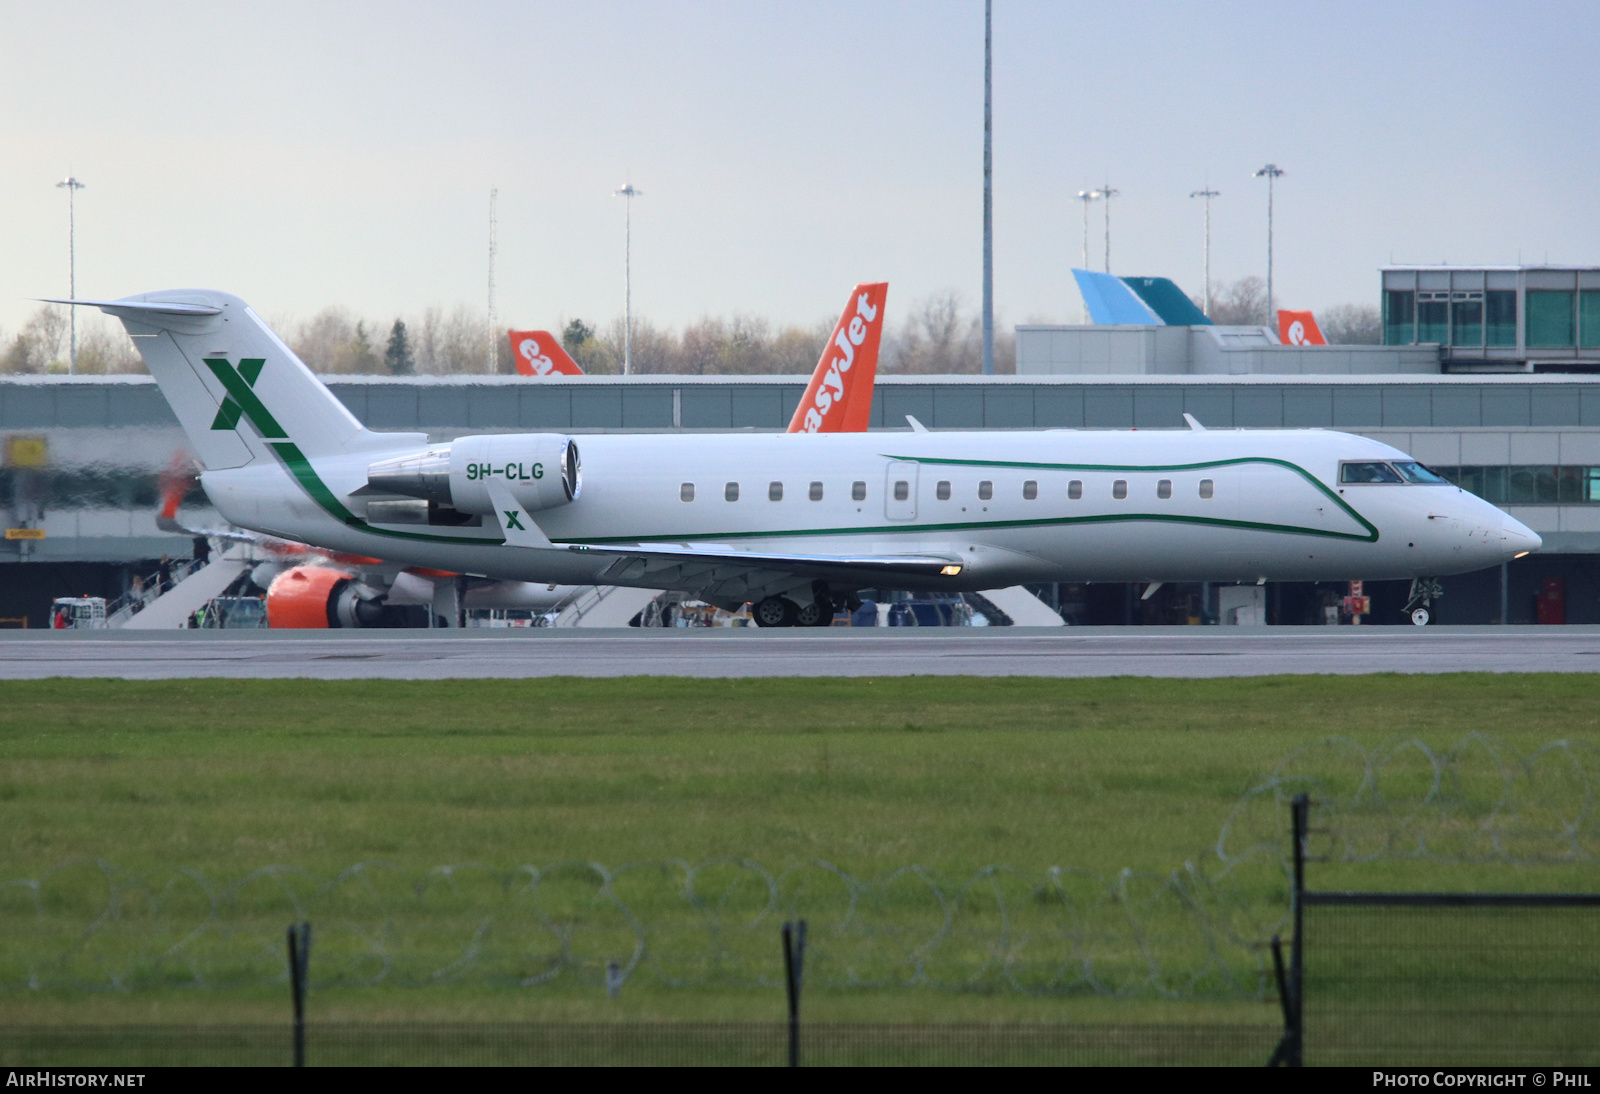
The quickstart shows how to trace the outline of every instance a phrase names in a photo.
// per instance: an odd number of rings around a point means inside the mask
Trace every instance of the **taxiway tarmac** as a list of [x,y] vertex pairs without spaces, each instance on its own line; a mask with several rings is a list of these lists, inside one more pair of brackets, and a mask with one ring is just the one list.
[[515,630],[289,632],[0,632],[0,679],[103,677],[130,679],[217,678],[413,679],[663,675],[697,677],[966,675],[1211,677],[1305,674],[1600,671],[1600,627],[1322,628],[1137,628],[755,631],[733,630]]

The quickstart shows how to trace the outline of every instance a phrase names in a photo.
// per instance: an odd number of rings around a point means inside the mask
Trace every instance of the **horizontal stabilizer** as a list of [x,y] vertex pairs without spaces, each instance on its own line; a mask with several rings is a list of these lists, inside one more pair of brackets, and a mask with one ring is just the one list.
[[125,312],[131,315],[139,314],[185,316],[212,316],[221,314],[222,309],[216,306],[177,302],[48,298],[35,298],[43,302],[57,303],[76,306],[94,306],[113,314]]

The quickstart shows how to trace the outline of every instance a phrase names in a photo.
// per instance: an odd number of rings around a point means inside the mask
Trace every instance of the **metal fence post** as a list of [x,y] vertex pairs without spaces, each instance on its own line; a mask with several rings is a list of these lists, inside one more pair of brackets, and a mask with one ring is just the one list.
[[308,921],[290,925],[287,931],[287,938],[293,1011],[293,1066],[305,1067],[304,1032],[304,1015],[311,940],[311,927]]
[[1303,1062],[1303,936],[1306,843],[1309,825],[1309,796],[1302,792],[1292,799],[1293,859],[1293,886],[1291,894],[1293,927],[1288,985],[1292,1010],[1291,1040],[1291,1054],[1286,1062],[1289,1066],[1300,1067]]
[[788,1067],[799,1067],[799,1013],[801,993],[803,982],[803,966],[806,942],[806,921],[802,919],[797,922],[785,922],[782,927],[788,1009]]

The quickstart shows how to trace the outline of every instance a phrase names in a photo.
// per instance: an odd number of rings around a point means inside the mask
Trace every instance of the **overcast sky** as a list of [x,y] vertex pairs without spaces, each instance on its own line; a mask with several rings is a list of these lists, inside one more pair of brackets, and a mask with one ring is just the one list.
[[[37,297],[67,292],[66,195],[51,185],[71,172],[88,185],[77,197],[78,293],[105,297],[183,285],[229,289],[271,316],[305,316],[334,303],[381,321],[435,304],[485,306],[489,188],[499,187],[499,314],[507,325],[609,320],[623,310],[623,203],[610,192],[632,179],[634,312],[666,326],[734,312],[808,324],[836,313],[856,280],[889,279],[891,308],[953,286],[976,308],[981,287],[982,0],[566,3],[65,3],[0,0],[0,327],[14,333]],[[1223,193],[1214,206],[1213,279],[1265,272],[1266,192],[1254,169],[1278,163],[1276,291],[1283,307],[1377,301],[1377,268],[1387,262],[1600,263],[1599,4],[1591,2],[1080,3],[995,0],[995,297],[1002,321],[1076,321],[1079,305],[1069,271],[1082,257],[1079,189],[1110,182],[1113,272],[1169,276],[1197,294],[1201,280],[1202,204],[1187,195],[1208,182]],[[1093,210],[1091,260],[1102,261],[1101,209]]]

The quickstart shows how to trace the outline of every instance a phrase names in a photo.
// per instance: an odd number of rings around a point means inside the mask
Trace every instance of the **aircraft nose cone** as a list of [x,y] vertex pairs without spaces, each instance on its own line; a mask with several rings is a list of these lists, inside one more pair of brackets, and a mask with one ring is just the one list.
[[1505,516],[1502,521],[1503,550],[1507,558],[1517,557],[1523,554],[1540,550],[1542,546],[1542,538],[1513,517]]

